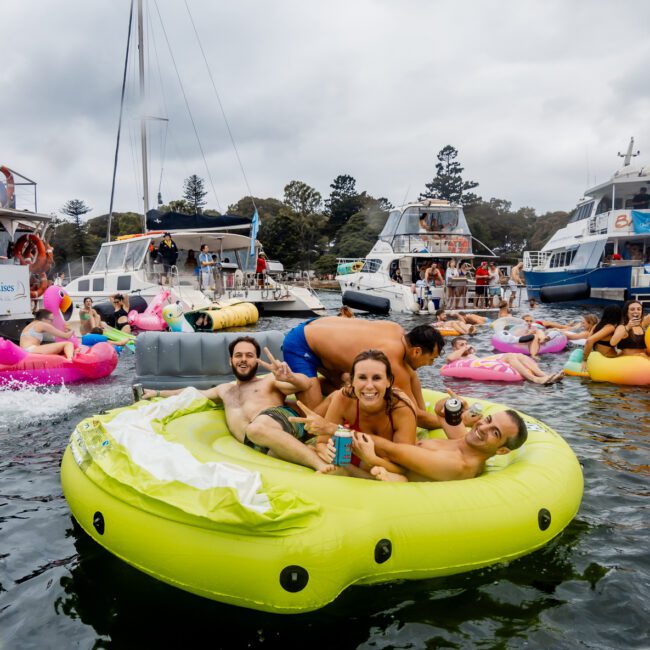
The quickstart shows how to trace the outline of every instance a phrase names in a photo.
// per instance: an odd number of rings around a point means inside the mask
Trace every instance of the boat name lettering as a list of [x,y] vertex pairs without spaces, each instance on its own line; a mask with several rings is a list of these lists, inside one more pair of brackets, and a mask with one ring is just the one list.
[[0,282],[0,292],[13,292],[17,291],[15,285],[10,284],[6,284],[2,282]]

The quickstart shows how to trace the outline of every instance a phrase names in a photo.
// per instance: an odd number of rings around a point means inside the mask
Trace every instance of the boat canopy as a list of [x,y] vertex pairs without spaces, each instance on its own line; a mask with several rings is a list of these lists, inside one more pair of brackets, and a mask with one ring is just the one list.
[[251,225],[251,220],[246,218],[232,215],[212,216],[197,214],[191,215],[175,212],[163,212],[153,209],[148,211],[146,221],[147,229],[153,231],[189,230],[210,229],[215,230],[249,229]]

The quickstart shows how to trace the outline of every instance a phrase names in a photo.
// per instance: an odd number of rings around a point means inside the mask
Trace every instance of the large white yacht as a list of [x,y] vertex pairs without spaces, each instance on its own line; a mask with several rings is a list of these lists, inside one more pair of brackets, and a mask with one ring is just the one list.
[[625,154],[619,154],[623,159],[623,166],[608,180],[588,189],[580,200],[568,224],[555,233],[540,251],[524,251],[524,269],[528,295],[549,303],[605,305],[614,302],[621,304],[628,299],[638,300],[646,305],[650,305],[650,177],[650,166],[634,165],[631,160],[639,154],[634,152],[633,137]]
[[[336,278],[344,295],[343,302],[357,308],[380,313],[390,310],[411,313],[431,313],[445,304],[445,286],[428,286],[425,302],[412,288],[420,278],[419,270],[425,263],[433,261],[441,267],[443,275],[448,260],[455,259],[459,267],[463,261],[472,262],[475,256],[473,249],[473,240],[489,251],[481,257],[495,257],[492,252],[472,236],[461,206],[437,199],[427,199],[407,204],[391,211],[387,221],[374,246],[365,258],[339,258]],[[466,306],[474,308],[474,284],[471,280],[467,285]],[[398,269],[401,276],[401,282],[396,279]]]

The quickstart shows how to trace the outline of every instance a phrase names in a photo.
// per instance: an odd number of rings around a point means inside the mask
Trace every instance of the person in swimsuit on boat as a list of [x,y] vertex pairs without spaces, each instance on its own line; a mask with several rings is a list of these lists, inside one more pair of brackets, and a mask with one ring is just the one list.
[[622,355],[641,355],[649,357],[645,342],[645,330],[650,324],[650,314],[644,318],[643,313],[643,307],[640,302],[633,300],[628,300],[624,305],[622,311],[622,320],[621,324],[617,326],[615,331],[610,340],[611,345],[615,346],[620,350]]
[[371,467],[370,473],[375,479],[389,482],[462,480],[477,477],[484,471],[486,461],[493,456],[505,454],[522,446],[528,438],[527,425],[516,411],[506,410],[493,413],[480,418],[469,430],[464,424],[450,425],[443,419],[442,426],[448,439],[427,439],[418,441],[415,445],[396,443],[380,437],[362,433],[355,433],[352,448],[365,464]]
[[[306,417],[292,417],[291,422],[303,424],[306,431],[315,436],[315,446],[321,458],[329,464],[334,460],[335,452],[333,438],[338,426],[343,425],[355,432],[364,432],[406,444],[416,444],[416,420],[414,404],[400,391],[393,388],[394,377],[387,356],[379,350],[369,349],[357,355],[352,364],[350,385],[333,393],[325,416],[321,416],[299,403]],[[360,467],[360,458],[353,456],[351,466],[342,467],[336,473],[369,478],[369,467]]]
[[44,309],[40,309],[35,314],[35,320],[28,324],[21,333],[20,338],[20,347],[24,349],[31,354],[52,354],[50,355],[62,354],[69,360],[73,359],[74,351],[74,347],[72,342],[68,341],[56,341],[55,337],[67,339],[71,338],[74,334],[72,330],[67,327],[63,332],[53,325],[53,314],[50,310]]
[[387,355],[395,378],[394,385],[409,397],[416,407],[418,426],[435,429],[440,426],[437,415],[427,412],[422,394],[421,385],[416,373],[418,368],[432,364],[445,346],[441,334],[429,325],[419,325],[407,333],[399,324],[388,321],[369,321],[362,319],[345,319],[333,316],[309,320],[290,330],[285,337],[283,348],[284,358],[294,372],[301,373],[309,377],[309,388],[297,395],[301,401],[320,415],[324,415],[328,407],[328,401],[323,399],[321,384],[317,376],[320,371],[334,391],[343,385],[342,374],[350,372],[352,360],[361,352],[367,349],[369,343]]
[[[314,448],[303,443],[304,428],[299,424],[293,422],[289,419],[299,413],[285,404],[285,396],[307,389],[309,382],[308,378],[301,374],[292,372],[286,363],[275,359],[266,347],[264,351],[271,363],[259,359],[260,345],[253,337],[243,336],[232,341],[229,346],[230,362],[236,381],[222,384],[200,392],[209,399],[223,403],[228,428],[235,438],[243,444],[287,461],[322,471],[328,469],[328,463],[321,459]],[[178,394],[183,390],[147,390],[143,394],[143,399],[161,396],[166,397]],[[272,374],[262,377],[255,376],[260,366]]]
[[450,363],[462,359],[474,359],[482,361],[500,361],[508,364],[525,379],[533,383],[545,385],[549,385],[562,381],[564,377],[563,370],[553,374],[544,373],[533,359],[524,354],[518,353],[503,353],[491,355],[480,359],[475,355],[475,351],[463,337],[456,337],[451,341],[452,351],[446,358],[446,363]]
[[92,330],[101,326],[101,319],[97,311],[92,306],[92,298],[86,297],[83,302],[83,306],[79,311],[79,315],[81,323],[80,330],[81,335],[89,334]]
[[114,314],[115,328],[127,333],[131,333],[131,328],[128,322],[129,302],[128,295],[120,293],[117,293],[112,296],[111,300],[114,306],[115,311]]
[[587,359],[593,350],[609,358],[614,358],[618,355],[615,346],[611,343],[611,339],[622,318],[622,310],[620,306],[616,305],[608,305],[604,309],[600,320],[594,328],[593,332],[586,342],[584,347],[582,367],[582,371],[586,373],[587,367]]

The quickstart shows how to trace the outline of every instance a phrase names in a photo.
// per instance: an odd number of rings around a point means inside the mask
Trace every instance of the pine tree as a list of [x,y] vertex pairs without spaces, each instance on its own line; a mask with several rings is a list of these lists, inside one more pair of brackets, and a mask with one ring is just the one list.
[[427,191],[419,195],[420,199],[433,198],[447,200],[453,203],[464,205],[471,205],[481,200],[481,198],[468,190],[478,187],[479,183],[472,181],[463,181],[462,174],[464,169],[456,159],[458,152],[452,145],[447,145],[437,154],[436,175],[431,182],[425,185]]
[[184,184],[184,190],[183,197],[187,202],[191,204],[196,214],[200,214],[203,208],[207,203],[204,199],[208,192],[204,189],[204,180],[195,174],[185,179]]
[[85,204],[83,200],[73,199],[67,202],[60,211],[61,213],[71,217],[73,228],[71,247],[71,252],[79,258],[87,254],[89,248],[85,231],[84,226],[81,221],[81,217],[91,211],[92,209]]

